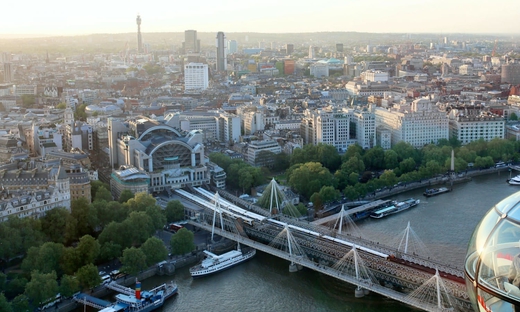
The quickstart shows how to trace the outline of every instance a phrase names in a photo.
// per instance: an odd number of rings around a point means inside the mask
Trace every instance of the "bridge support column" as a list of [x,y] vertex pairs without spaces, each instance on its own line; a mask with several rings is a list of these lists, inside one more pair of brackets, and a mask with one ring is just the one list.
[[298,271],[299,269],[297,264],[293,263],[292,262],[289,266],[289,272],[293,273]]
[[365,294],[365,289],[361,288],[362,287],[357,287],[355,290],[355,298],[359,298],[364,297],[366,293]]

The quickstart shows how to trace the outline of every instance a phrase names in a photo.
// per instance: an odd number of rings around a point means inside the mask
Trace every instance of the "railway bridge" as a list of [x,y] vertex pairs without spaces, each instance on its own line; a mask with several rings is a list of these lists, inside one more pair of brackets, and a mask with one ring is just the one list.
[[196,217],[188,222],[193,225],[212,232],[217,235],[286,260],[290,262],[289,269],[295,272],[304,267],[357,286],[355,296],[361,296],[371,291],[414,307],[427,311],[470,311],[471,307],[463,278],[463,272],[453,267],[369,241],[357,236],[282,215],[271,216],[267,210],[252,206],[238,207],[239,200],[226,193],[227,200],[206,190],[198,188],[189,192],[182,190],[175,191],[180,197],[199,207]]

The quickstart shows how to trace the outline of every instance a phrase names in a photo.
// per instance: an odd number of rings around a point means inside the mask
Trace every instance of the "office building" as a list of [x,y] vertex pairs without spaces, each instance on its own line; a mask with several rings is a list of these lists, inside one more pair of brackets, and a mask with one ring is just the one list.
[[12,73],[12,68],[11,63],[5,62],[7,63],[3,63],[4,73],[4,82],[7,83],[12,82],[13,78]]
[[208,88],[209,84],[208,71],[208,65],[200,63],[190,63],[185,65],[184,72],[185,92],[200,92]]
[[503,64],[501,67],[501,82],[516,85],[520,84],[520,63],[506,63],[508,64]]
[[227,64],[226,54],[225,43],[225,34],[222,32],[218,32],[216,37],[217,55],[216,70],[220,72],[222,72],[226,70]]
[[449,124],[450,137],[454,137],[461,142],[462,146],[481,139],[485,141],[490,141],[496,138],[503,139],[505,138],[505,120],[503,117],[487,112],[480,112],[474,115],[472,114],[468,114],[468,110],[452,109],[449,115],[450,119]]
[[392,146],[401,141],[405,141],[415,147],[420,148],[427,144],[436,143],[441,139],[449,139],[449,121],[445,112],[438,109],[438,107],[427,98],[422,98],[414,101],[410,104],[396,104],[390,109],[375,107],[376,127],[382,126],[391,131],[392,135],[391,141]]
[[186,30],[185,33],[185,39],[183,43],[184,52],[185,54],[192,53],[199,53],[200,51],[200,40],[197,39],[197,31],[195,30]]
[[282,152],[281,147],[276,140],[264,140],[262,141],[253,141],[248,145],[247,150],[247,162],[253,166],[257,166],[268,167],[272,166],[274,158],[269,156],[271,154],[267,154],[264,152],[268,152],[278,154]]
[[293,54],[294,52],[294,44],[286,44],[286,54],[289,55]]
[[238,44],[236,40],[229,40],[227,43],[228,49],[228,53],[230,54],[234,54],[238,52]]

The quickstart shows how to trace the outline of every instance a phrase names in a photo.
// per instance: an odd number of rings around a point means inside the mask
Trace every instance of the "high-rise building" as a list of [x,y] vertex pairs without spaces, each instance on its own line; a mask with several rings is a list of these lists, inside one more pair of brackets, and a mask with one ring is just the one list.
[[309,46],[309,49],[308,58],[312,59],[315,58],[315,51],[313,46]]
[[2,64],[4,65],[4,82],[7,83],[12,82],[12,76],[11,63],[6,62],[6,63]]
[[221,72],[226,70],[227,65],[226,63],[225,34],[222,32],[218,32],[217,35],[216,39],[217,53],[217,60],[216,66],[217,64],[216,70]]
[[196,53],[200,52],[200,40],[197,39],[197,31],[195,30],[186,30],[185,33],[185,40],[183,43],[184,53]]
[[501,79],[502,83],[509,83],[515,85],[520,84],[520,63],[516,63],[510,62],[511,63],[503,64],[501,67]]
[[337,43],[336,46],[336,51],[338,52],[342,52],[344,51],[344,47],[342,43]]
[[191,92],[196,91],[202,91],[208,88],[209,84],[208,71],[208,65],[200,63],[190,63],[185,66],[184,71],[185,87],[185,91]]
[[140,15],[137,15],[136,21],[137,25],[137,50],[140,55],[143,51],[143,48],[142,43],[141,28],[140,30],[141,20]]
[[227,42],[228,48],[228,52],[229,54],[233,54],[238,52],[238,45],[236,40],[230,40]]
[[294,44],[286,44],[286,53],[289,55],[293,53],[294,51]]

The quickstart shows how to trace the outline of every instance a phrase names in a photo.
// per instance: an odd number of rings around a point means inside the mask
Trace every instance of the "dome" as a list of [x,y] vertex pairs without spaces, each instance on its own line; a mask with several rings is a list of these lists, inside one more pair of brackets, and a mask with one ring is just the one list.
[[468,293],[475,311],[514,311],[514,306],[520,306],[520,192],[517,192],[498,203],[486,214],[475,230],[469,244],[465,264],[466,282]]

